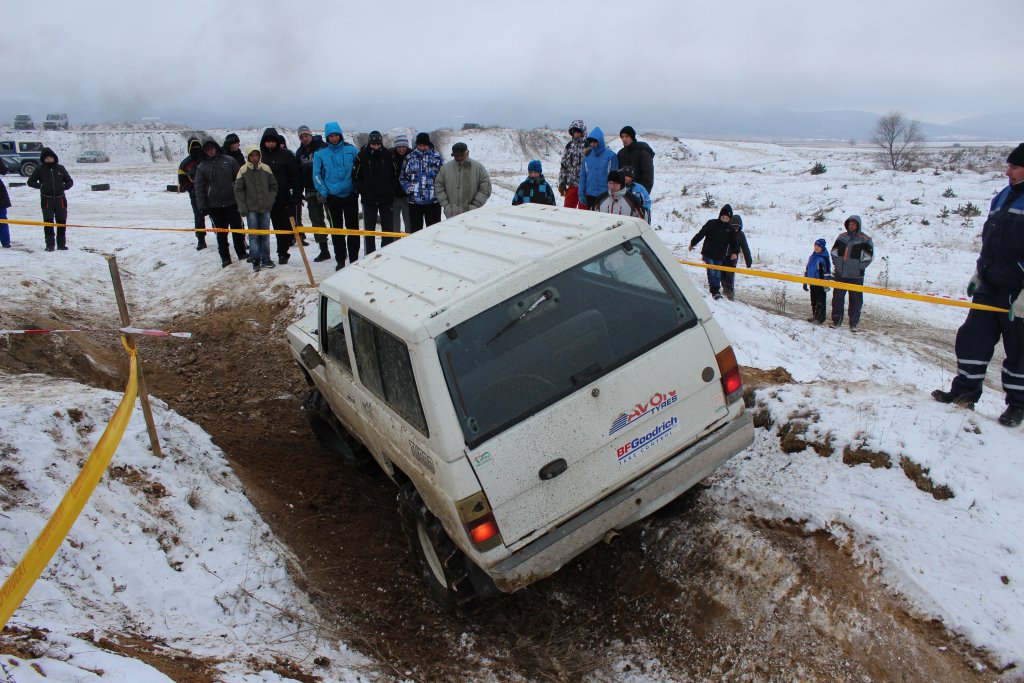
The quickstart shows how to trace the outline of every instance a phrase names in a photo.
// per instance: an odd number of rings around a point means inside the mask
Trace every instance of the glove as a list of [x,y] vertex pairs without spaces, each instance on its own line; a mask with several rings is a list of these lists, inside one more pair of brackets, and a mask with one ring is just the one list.
[[967,295],[972,298],[977,288],[980,284],[980,278],[976,269],[967,286]]
[[561,183],[558,185],[558,189],[559,195],[564,197],[567,187],[565,183]]
[[1012,301],[1009,311],[1009,320],[1024,319],[1024,297],[1019,296]]
[[803,290],[805,291],[809,291],[809,287],[807,283],[804,283],[803,286]]

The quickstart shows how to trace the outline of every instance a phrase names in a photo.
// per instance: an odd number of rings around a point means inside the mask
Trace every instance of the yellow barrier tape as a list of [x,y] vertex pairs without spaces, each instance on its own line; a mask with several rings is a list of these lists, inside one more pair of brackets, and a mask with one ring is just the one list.
[[122,342],[130,355],[130,374],[124,394],[110,421],[90,454],[89,458],[43,529],[13,571],[0,588],[0,630],[4,627],[11,616],[20,605],[65,538],[99,482],[124,434],[133,409],[138,389],[138,360],[136,352],[130,349],[122,336]]
[[833,280],[824,280],[768,271],[738,268],[677,259],[680,264],[765,278],[847,290],[950,306],[996,312],[1008,313],[1008,309],[970,302],[913,293],[841,282]]
[[[28,226],[126,230],[151,231],[164,231],[193,233],[198,232],[213,232],[266,235],[293,235],[293,230],[209,228],[185,228],[101,225],[75,224],[64,224],[48,222],[11,219],[0,219],[0,223]],[[397,238],[407,237],[410,233],[392,232],[386,232],[374,230],[340,229],[325,227],[303,226],[297,226],[298,232],[311,234],[340,235],[355,235]]]

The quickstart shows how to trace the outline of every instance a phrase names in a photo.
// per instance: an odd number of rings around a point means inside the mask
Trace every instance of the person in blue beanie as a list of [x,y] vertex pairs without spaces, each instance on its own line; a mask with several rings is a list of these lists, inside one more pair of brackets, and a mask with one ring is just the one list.
[[[831,280],[831,260],[827,248],[827,243],[824,238],[820,238],[815,241],[813,251],[808,260],[804,277],[826,280]],[[826,293],[829,287],[804,284],[803,289],[810,292],[812,316],[806,321],[819,324],[824,324],[826,317]]]
[[537,160],[531,160],[528,165],[528,178],[520,184],[511,202],[515,206],[526,203],[531,203],[555,206],[555,197],[550,185],[544,178],[541,161]]

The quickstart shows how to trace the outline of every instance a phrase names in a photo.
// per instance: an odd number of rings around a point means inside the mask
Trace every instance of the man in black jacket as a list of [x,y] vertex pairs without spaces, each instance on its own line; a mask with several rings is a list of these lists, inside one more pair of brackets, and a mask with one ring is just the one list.
[[260,141],[261,162],[270,167],[278,184],[278,190],[271,213],[271,221],[274,231],[287,231],[276,234],[277,253],[280,265],[286,264],[289,260],[288,250],[294,241],[290,219],[294,214],[294,207],[301,202],[301,183],[299,175],[299,167],[295,156],[280,145],[280,137],[275,128],[266,128]]
[[244,155],[240,148],[240,140],[237,134],[233,133],[229,133],[225,138],[222,148],[222,153],[228,156],[234,160],[240,169],[246,162]]
[[651,147],[645,142],[637,142],[634,127],[626,126],[621,129],[619,137],[623,144],[623,148],[617,152],[620,167],[629,166],[635,169],[637,174],[633,181],[644,186],[650,194],[652,190],[654,179],[654,165],[653,160],[655,153]]
[[[730,222],[733,214],[731,206],[727,204],[720,210],[719,219],[708,220],[691,242],[688,250],[692,252],[696,245],[703,240],[701,254],[704,262],[713,265],[723,265],[730,242],[731,236]],[[721,299],[721,271],[709,268],[707,274],[709,289],[714,299]]]
[[966,291],[975,303],[1006,309],[1009,313],[971,309],[956,335],[955,344],[957,371],[949,391],[935,390],[931,395],[936,401],[972,407],[981,396],[987,369],[997,343],[1001,336],[1006,356],[1002,366],[1002,383],[1007,407],[998,420],[1007,427],[1019,427],[1024,420],[1024,267],[1024,142],[1008,155],[1006,175],[1010,183],[991,200],[989,216],[983,227],[981,252]]
[[[393,228],[393,217],[394,187],[398,179],[392,151],[384,147],[382,134],[378,131],[371,131],[366,145],[362,147],[356,158],[353,173],[356,188],[362,199],[364,219],[364,230],[374,231],[379,216],[382,232],[391,232]],[[365,236],[365,255],[375,251],[375,237]],[[387,246],[395,238],[381,237],[381,246]]]
[[[313,159],[315,152],[327,145],[320,135],[314,135],[309,127],[305,125],[300,125],[297,130],[300,146],[294,153],[300,169],[301,191],[308,209],[310,225],[314,227],[326,227],[324,211],[324,205],[320,202],[319,195],[313,182]],[[321,251],[314,259],[315,263],[330,260],[327,236],[323,234],[315,234],[314,238]]]
[[[222,153],[220,148],[214,140],[209,140],[203,146],[204,158],[197,167],[194,182],[194,188],[197,204],[201,211],[210,216],[215,228],[242,230],[242,221],[237,208],[234,191],[235,181],[239,168],[232,157]],[[231,260],[227,232],[216,232],[218,251],[222,261],[222,268],[231,265]],[[232,240],[239,261],[247,258],[245,235],[239,232],[232,232]]]
[[[742,216],[735,214],[731,218],[729,227],[730,233],[730,238],[724,265],[733,268],[738,266],[740,254],[744,257],[747,268],[751,267],[752,261],[751,254],[743,228]],[[721,277],[722,291],[728,300],[734,300],[734,293],[735,273],[727,271],[721,271]]]
[[[43,148],[40,157],[42,162],[27,180],[28,186],[40,190],[41,203],[43,222],[60,224],[56,231],[56,249],[67,250],[66,239],[67,205],[65,191],[73,187],[73,180],[63,166],[59,164],[57,155],[49,148]],[[54,226],[44,226],[45,251],[54,252]]]

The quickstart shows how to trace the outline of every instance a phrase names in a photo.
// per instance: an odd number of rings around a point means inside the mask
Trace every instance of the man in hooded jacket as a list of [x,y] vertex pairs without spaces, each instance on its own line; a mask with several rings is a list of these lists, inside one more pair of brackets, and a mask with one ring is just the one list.
[[[747,268],[752,266],[752,258],[746,236],[743,230],[743,220],[739,214],[734,214],[731,218],[729,228],[730,238],[723,265],[733,268],[738,267],[740,255],[744,257]],[[722,290],[726,298],[733,300],[734,296],[735,272],[721,271],[721,282]]]
[[199,164],[203,160],[202,143],[198,137],[193,136],[188,139],[187,144],[188,155],[179,164],[177,174],[179,193],[188,192],[194,217],[194,224],[197,241],[196,250],[206,249],[205,232],[205,216],[197,205],[194,189],[194,179],[196,170]]
[[[314,135],[311,129],[305,125],[300,125],[297,130],[300,144],[294,153],[300,169],[300,176],[303,197],[308,210],[310,225],[314,227],[326,227],[324,212],[324,206],[319,199],[319,195],[313,182],[313,157],[315,153],[326,145],[321,135]],[[321,234],[314,234],[314,238],[321,252],[314,258],[315,263],[330,260],[330,253],[327,243],[327,235]],[[297,210],[297,214],[301,216],[301,205]],[[300,220],[296,223],[301,224]]]
[[[365,231],[374,231],[379,220],[382,232],[391,232],[393,228],[393,219],[394,185],[397,180],[397,172],[391,150],[384,147],[382,134],[376,130],[370,132],[367,144],[362,147],[356,158],[353,173],[356,187],[362,201]],[[364,236],[365,254],[370,254],[376,250],[376,237]],[[381,246],[387,246],[395,238],[381,237]]]
[[[233,158],[224,153],[214,140],[209,140],[203,144],[204,159],[198,166],[195,174],[194,189],[197,204],[202,212],[209,215],[215,228],[223,229],[242,230],[243,226],[235,197],[235,180],[240,168]],[[228,243],[228,233],[216,232],[218,251],[224,268],[232,263]],[[247,252],[244,233],[232,232],[231,237],[239,261],[247,259]]]
[[[325,204],[333,228],[359,229],[358,194],[354,183],[353,172],[358,150],[344,139],[342,130],[337,122],[327,122],[325,126],[326,146],[315,152],[313,162],[313,181],[321,202]],[[335,252],[336,270],[343,268],[347,257],[351,264],[359,258],[359,235],[331,235]]]
[[[845,232],[839,235],[832,248],[831,253],[835,282],[863,285],[866,269],[873,260],[873,240],[862,232],[862,221],[860,215],[850,215],[844,223]],[[844,306],[847,290],[836,287],[833,291],[830,328],[836,328],[842,325],[844,313]],[[851,331],[855,331],[860,320],[863,303],[863,292],[850,290],[849,295],[849,326]]]
[[558,193],[565,198],[564,207],[575,208],[580,207],[579,182],[582,161],[586,144],[586,126],[583,120],[572,120],[568,130],[571,138],[565,145],[561,159],[558,181]]
[[278,261],[282,265],[288,263],[290,257],[288,251],[294,240],[290,218],[294,215],[294,207],[301,203],[301,184],[298,164],[294,155],[281,145],[281,137],[275,128],[267,128],[262,135],[260,144],[261,162],[270,168],[278,184],[278,189],[271,215],[272,226],[275,231],[283,231],[276,234]]
[[607,192],[608,173],[619,169],[619,163],[616,154],[605,146],[603,130],[599,127],[595,127],[586,139],[587,144],[582,161],[579,182],[580,208],[588,208],[597,197]]
[[[56,231],[56,249],[67,250],[66,235],[67,207],[65,192],[73,186],[73,180],[59,161],[54,151],[47,147],[43,149],[40,155],[41,163],[27,180],[27,186],[40,190],[43,222],[60,224]],[[54,252],[54,226],[44,226],[45,251]]]
[[[730,225],[733,214],[732,205],[724,204],[719,214],[719,219],[708,220],[691,241],[688,251],[693,251],[696,245],[703,241],[701,253],[703,261],[710,265],[723,265],[731,238],[731,229]],[[715,300],[721,299],[721,271],[716,269],[706,268],[709,290]]]

